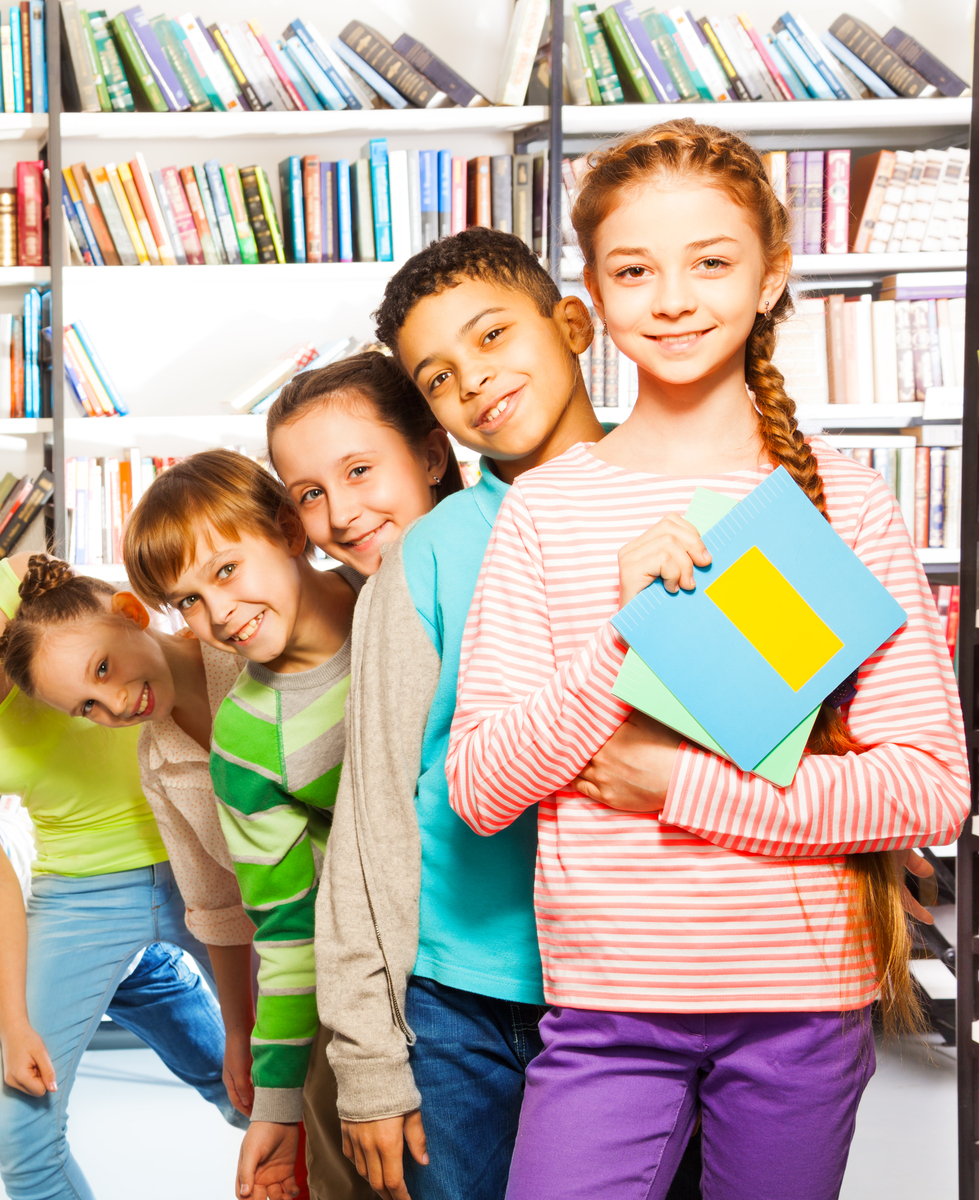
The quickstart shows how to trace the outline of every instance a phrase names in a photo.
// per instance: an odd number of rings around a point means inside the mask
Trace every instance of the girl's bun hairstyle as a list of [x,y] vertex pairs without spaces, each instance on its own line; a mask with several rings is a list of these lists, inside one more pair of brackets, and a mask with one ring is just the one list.
[[[684,117],[659,124],[591,154],[570,215],[586,265],[595,269],[595,235],[623,194],[662,182],[668,185],[696,182],[719,189],[750,216],[760,240],[766,267],[777,267],[788,249],[788,212],[776,196],[761,159],[753,147],[737,134]],[[918,1031],[925,1024],[909,967],[911,940],[902,901],[902,881],[889,852],[847,855],[853,904],[847,943],[860,956],[872,956],[881,991],[880,999],[885,1032]],[[779,324],[794,310],[787,286],[768,314],[757,313],[745,347],[745,380],[754,395],[762,444],[772,465],[784,466],[821,514],[830,520],[816,458],[797,424],[795,402],[785,392],[783,375],[772,362]],[[863,748],[852,738],[839,710],[824,702],[807,744],[808,753],[839,755],[860,752]]]
[[9,621],[0,639],[0,663],[11,682],[29,696],[36,695],[33,667],[45,631],[55,626],[107,615],[106,600],[116,591],[109,583],[91,577],[76,575],[68,562],[36,553],[29,559],[27,571],[18,590],[21,601],[19,609]]

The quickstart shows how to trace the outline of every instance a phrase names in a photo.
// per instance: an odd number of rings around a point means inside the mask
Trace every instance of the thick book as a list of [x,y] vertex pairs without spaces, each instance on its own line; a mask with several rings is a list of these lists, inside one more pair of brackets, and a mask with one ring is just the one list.
[[[11,18],[12,22],[16,20],[15,12],[19,8],[21,37],[24,112],[33,112],[33,96],[32,92],[33,84],[32,74],[33,68],[30,47],[30,5],[28,0],[21,0]],[[85,24],[89,37],[91,32],[89,23],[86,18]],[[96,51],[95,58],[97,63],[98,56]]]
[[153,265],[161,265],[159,249],[151,222],[148,217],[129,163],[120,163],[116,169],[120,183],[125,193],[128,204],[149,261]]
[[353,223],[352,200],[350,182],[350,160],[342,159],[337,161],[336,166],[337,215],[338,229],[339,255],[341,263],[353,261]]
[[166,184],[161,171],[157,170],[149,173],[157,200],[163,223],[166,229],[168,240],[177,265],[187,265],[187,256],[177,223]]
[[910,66],[867,25],[848,14],[843,14],[831,24],[829,31],[876,74],[902,96],[913,97],[934,95],[938,90]]
[[609,47],[594,3],[583,3],[572,7],[581,23],[585,39],[596,76],[596,80],[603,104],[619,104],[624,103],[625,98]]
[[370,164],[371,195],[375,256],[377,261],[393,261],[393,254],[391,220],[391,208],[387,142],[385,138],[374,138],[362,149],[363,156]]
[[145,110],[167,113],[171,110],[162,90],[125,13],[121,13],[108,20],[108,27],[115,41],[137,106]]
[[259,260],[255,239],[245,205],[240,176],[237,166],[233,164],[225,164],[220,167],[240,249],[243,264],[257,264]]
[[350,172],[351,207],[353,223],[355,255],[356,262],[376,262],[370,164],[365,158],[351,161]]
[[338,37],[329,42],[330,47],[347,67],[355,73],[385,103],[395,109],[402,109],[408,106],[409,101],[363,58],[345,42]]
[[[211,239],[212,248],[218,265],[223,265],[229,262],[221,235],[216,211],[211,194],[210,185],[202,165],[194,165],[193,171],[198,193]],[[204,243],[202,238],[202,248],[204,248]]]
[[[322,239],[321,262],[339,262],[339,240],[337,198],[336,162],[320,162],[321,235]],[[392,205],[395,197],[395,155],[406,155],[405,151],[392,152],[390,166],[392,185]],[[396,256],[398,244],[395,225],[393,235]],[[407,200],[405,196],[405,213],[407,210]]]
[[363,77],[359,72],[353,70],[344,57],[339,54],[333,42],[322,35],[312,21],[306,20],[303,24],[324,58],[332,67],[344,88],[343,95],[351,94],[357,105],[366,110],[385,108],[385,104],[378,93]]
[[896,159],[894,151],[882,150],[872,154],[863,156],[855,161],[851,166],[849,244],[851,253],[864,253],[868,251],[877,217],[893,172]]
[[762,161],[776,198],[786,207],[788,206],[787,175],[787,151],[771,151],[762,154]]
[[850,183],[850,161],[851,153],[849,149],[825,151],[824,222],[824,237],[823,254],[848,254],[849,237]]
[[519,106],[524,104],[537,49],[540,42],[548,10],[547,0],[518,0],[513,10],[495,95],[496,105]]
[[621,85],[631,93],[628,98],[646,104],[658,103],[659,99],[645,70],[636,49],[616,7],[612,6],[601,13],[600,17]]
[[257,172],[257,166],[244,166],[239,172],[243,197],[247,215],[253,233],[259,263],[270,263],[278,261],[272,234],[262,201]]
[[162,169],[161,173],[176,223],[176,225],[188,264],[193,265],[204,265],[205,261],[201,244],[193,214],[181,181],[180,174],[175,166],[169,166]]
[[107,162],[104,168],[117,206],[128,236],[140,265],[151,265],[151,261],[122,182],[116,164]]
[[928,389],[941,382],[935,379],[931,332],[929,322],[929,304],[935,302],[924,300],[909,301],[915,384],[915,400],[921,402],[925,400]]
[[249,109],[253,111],[264,111],[265,107],[232,51],[218,23],[211,23],[206,29],[235,82],[239,95],[243,97]]
[[[442,107],[449,103],[448,97],[413,67],[388,43],[370,27],[360,21],[351,21],[340,32],[339,38],[411,103],[420,108]],[[543,7],[546,0],[530,0]]]
[[427,47],[405,32],[393,44],[393,48],[435,87],[446,94],[452,101],[461,107],[480,107],[489,105],[489,101]]
[[16,175],[18,230],[18,264],[22,266],[42,266],[44,259],[44,191],[43,172],[45,164],[40,161],[17,162]]
[[916,398],[916,387],[911,309],[911,300],[895,300],[895,351],[898,388],[898,400],[903,403],[914,402]]
[[810,93],[807,87],[784,53],[783,49],[773,34],[766,34],[763,39],[768,53],[772,59],[782,77],[788,85],[795,99],[810,99]]
[[102,70],[103,78],[110,100],[112,111],[131,112],[135,110],[135,105],[120,55],[108,26],[107,18],[97,13],[89,13],[90,25]]
[[902,253],[916,253],[922,249],[922,243],[947,169],[950,151],[930,149],[924,152],[924,165],[917,185],[900,248]]
[[[77,89],[80,106],[78,111],[94,113],[103,111],[97,93],[88,52],[85,45],[83,29],[77,0],[60,0],[61,20],[68,52],[68,59],[74,84]],[[7,111],[13,111],[7,106],[6,85],[5,87],[4,106]],[[11,56],[11,76],[12,74],[12,54]],[[9,26],[7,36],[9,40]]]
[[323,245],[322,206],[320,192],[320,161],[317,155],[307,155],[301,159],[303,186],[303,200],[306,249],[306,262],[323,262]]
[[279,163],[280,198],[283,217],[284,250],[286,262],[301,263],[306,261],[306,240],[304,219],[302,165],[299,156],[290,156]]
[[895,302],[887,300],[873,300],[871,306],[871,315],[874,362],[874,403],[891,405],[899,402],[896,347],[897,337]]
[[738,15],[738,19],[752,43],[764,66],[784,100],[794,100],[793,93],[779,71],[768,50],[767,46],[759,34],[745,12]]
[[258,165],[255,169],[258,188],[265,220],[270,233],[276,262],[285,263],[284,244],[269,181],[263,168]]
[[896,98],[898,94],[847,47],[827,30],[820,35],[821,41],[839,61],[843,65],[849,69],[864,86],[878,98]]
[[128,163],[154,237],[162,265],[177,265],[176,251],[170,239],[168,227],[164,219],[156,189],[143,155],[141,151]]
[[452,156],[451,151],[443,150],[438,152],[437,199],[439,237],[449,236],[452,231]]
[[784,30],[788,33],[819,73],[835,98],[845,100],[851,98],[833,71],[821,51],[818,39],[810,35],[808,25],[790,12],[785,12],[773,26],[776,32]]
[[102,214],[120,262],[124,266],[138,265],[139,259],[124,222],[104,167],[94,167],[91,173],[91,183],[94,188]]
[[179,112],[188,111],[191,106],[190,101],[161,47],[152,27],[140,5],[124,10],[123,14],[127,19],[134,38],[136,39],[170,111]]
[[511,155],[495,155],[490,158],[491,182],[491,220],[493,228],[508,233],[513,233],[513,204],[512,171],[513,160]]
[[[206,90],[209,82],[212,86],[221,107],[228,111],[243,111],[246,107],[240,99],[237,84],[220,52],[213,48],[204,31],[192,13],[185,13],[177,19],[188,45],[193,52],[200,66],[198,70],[204,72],[201,77]],[[220,106],[214,103],[215,97],[212,96],[212,104],[216,109]]]
[[513,197],[513,231],[528,247],[533,248],[533,156],[526,154],[513,155],[512,185]]
[[424,150],[419,152],[420,198],[421,230],[423,246],[427,246],[439,237],[438,212],[438,152],[433,150]]
[[206,213],[193,166],[180,168],[179,175],[197,233],[205,265],[220,265],[222,260],[215,246],[214,237]]
[[803,219],[803,253],[817,255],[822,252],[823,198],[825,163],[825,152],[816,150],[805,151],[805,203]]
[[492,227],[492,200],[491,161],[490,156],[478,156],[468,161],[467,195],[468,217],[468,224],[488,227]]
[[296,111],[298,107],[289,89],[285,88],[279,76],[264,51],[250,23],[243,21],[232,27],[225,27],[225,33],[247,75],[255,81],[256,88],[261,84],[270,107],[278,111]]
[[38,477],[34,480],[27,494],[14,511],[9,514],[0,532],[0,557],[6,557],[12,553],[21,537],[27,532],[31,525],[42,513],[44,505],[48,503],[54,493],[54,477],[50,471],[42,470]]
[[169,18],[161,15],[151,19],[150,25],[164,59],[169,65],[173,74],[189,103],[190,110],[196,112],[212,110],[212,104],[204,89],[203,84],[174,29]]
[[935,87],[941,95],[954,97],[962,94],[970,86],[945,64],[923,47],[916,39],[895,26],[882,36],[881,40],[930,84]]

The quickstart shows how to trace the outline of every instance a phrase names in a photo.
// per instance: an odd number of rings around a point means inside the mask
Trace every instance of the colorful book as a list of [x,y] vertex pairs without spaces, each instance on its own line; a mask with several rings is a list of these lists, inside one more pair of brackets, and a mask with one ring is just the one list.
[[104,85],[108,94],[111,110],[131,112],[136,109],[119,53],[109,29],[105,13],[91,12],[87,15],[101,70]]
[[276,44],[279,54],[280,64],[288,76],[295,90],[300,97],[305,108],[310,111],[321,111],[325,107],[320,99],[315,93],[293,58],[283,40],[279,39]]
[[285,39],[296,37],[300,41],[321,72],[325,75],[334,89],[340,96],[345,107],[354,110],[361,109],[363,105],[340,71],[336,67],[306,24],[302,20],[295,19],[282,34]]
[[202,81],[184,47],[183,40],[177,33],[171,20],[163,15],[153,18],[150,22],[150,27],[157,40],[161,52],[189,102],[190,111],[211,111],[213,107]]
[[152,27],[140,5],[124,10],[124,15],[128,21],[131,32],[138,44],[170,111],[180,112],[189,110],[191,105],[190,101],[161,47]]
[[219,161],[217,158],[208,160],[203,164],[218,223],[218,228],[229,264],[242,263],[241,251]]
[[213,48],[202,27],[190,12],[176,19],[185,40],[184,44],[215,110],[242,111],[245,107],[238,96],[237,85],[222,56]]
[[785,30],[792,38],[816,69],[835,98],[844,100],[849,99],[849,95],[830,67],[820,48],[820,44],[804,21],[787,11],[776,22],[773,28],[777,31]]
[[168,241],[176,263],[180,265],[187,265],[187,256],[166,183],[160,170],[149,172],[163,224],[166,230]]
[[227,254],[221,234],[208,179],[202,166],[194,165],[193,170],[198,192],[211,238],[213,250],[219,265],[228,263]]
[[297,156],[290,156],[279,163],[280,196],[283,216],[284,248],[286,262],[301,263],[306,261],[306,243],[303,201],[303,185],[301,159]]
[[[321,239],[321,262],[339,262],[339,235],[338,222],[336,162],[320,162]],[[389,168],[391,177],[392,207],[392,216],[397,212],[395,181],[397,176],[396,163],[396,156],[406,155],[406,151],[394,151],[389,156]],[[392,225],[392,239],[394,244],[396,258],[398,253],[397,224],[395,220]],[[407,216],[407,196],[405,196],[404,211],[405,219]]]
[[106,163],[104,169],[126,231],[140,265],[150,265],[151,261],[143,240],[115,163]]
[[298,37],[291,37],[285,40],[286,48],[297,68],[304,76],[319,102],[321,107],[335,111],[345,108],[346,104],[341,95]]
[[370,164],[365,158],[352,161],[350,168],[351,209],[353,220],[355,255],[357,261],[366,262],[376,261],[376,251],[374,235],[373,206],[371,191],[371,173]]
[[248,166],[240,169],[239,173],[244,204],[255,242],[259,263],[278,262],[275,245],[263,203],[256,166]]
[[222,257],[218,252],[204,206],[194,168],[189,166],[180,169],[179,175],[196,230],[205,265],[221,265]]
[[[388,43],[370,27],[357,20],[348,23],[341,31],[339,36],[342,41],[416,107],[423,108],[443,107],[448,101],[447,96],[414,68]],[[544,0],[520,0],[520,2],[543,6]]]
[[[372,208],[375,251],[377,261],[393,261],[393,254],[387,143],[385,138],[374,138],[368,143],[363,152],[370,165]],[[451,167],[449,166],[449,178],[451,181]],[[442,156],[440,152],[440,169]]]
[[431,150],[419,151],[420,192],[421,204],[421,230],[423,246],[427,246],[439,238],[438,203],[438,152]]
[[895,98],[899,95],[846,46],[827,30],[820,35],[821,41],[840,62],[845,66],[878,98]]
[[154,184],[142,152],[137,152],[136,156],[128,164],[154,238],[162,265],[177,265],[176,251],[170,239],[169,232]]
[[440,237],[449,236],[452,231],[452,153],[448,150],[438,151],[437,170],[437,188],[438,228]]
[[242,262],[246,264],[257,264],[259,260],[257,246],[245,205],[240,176],[237,168],[233,163],[220,167],[241,253]]
[[72,203],[86,242],[92,257],[93,265],[105,265],[101,250],[84,204],[77,182],[71,168],[64,168],[62,172],[64,186]]
[[843,14],[831,24],[829,31],[836,38],[902,97],[925,97],[936,94],[937,88],[910,66],[867,25],[848,14]]
[[283,236],[280,229],[270,186],[264,168],[256,167],[256,177],[264,214],[271,236],[276,263],[285,263]]
[[30,33],[29,37],[31,66],[33,112],[48,112],[45,39],[46,40],[44,0],[28,0]]
[[159,249],[152,225],[148,217],[129,164],[121,162],[116,169],[120,183],[125,193],[126,199],[149,262],[153,265],[161,265]]
[[317,155],[304,156],[301,165],[303,184],[303,203],[306,251],[305,262],[321,262],[323,250],[322,219],[322,205],[320,193],[320,162]]
[[350,160],[341,159],[336,162],[336,186],[339,257],[341,262],[353,262],[353,225],[352,202],[350,183]]
[[395,109],[402,109],[408,106],[409,101],[349,45],[337,37],[328,43],[340,59],[366,83],[386,104]]
[[136,37],[124,12],[108,20],[107,24],[116,45],[134,95],[144,107],[152,111],[167,112],[171,110],[143,51],[140,41]]
[[659,99],[639,57],[636,49],[616,7],[612,6],[600,13],[600,19],[620,82],[631,90],[633,98],[642,103],[650,104],[658,103]]
[[139,259],[124,222],[113,192],[105,167],[95,167],[91,172],[91,179],[105,222],[122,265],[138,265]]

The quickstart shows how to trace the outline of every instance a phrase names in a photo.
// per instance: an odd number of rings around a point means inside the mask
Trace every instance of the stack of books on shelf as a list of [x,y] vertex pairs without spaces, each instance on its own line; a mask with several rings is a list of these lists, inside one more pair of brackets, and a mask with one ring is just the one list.
[[949,651],[954,660],[956,655],[958,636],[960,612],[960,585],[942,585],[934,584],[931,589],[936,605]]
[[65,235],[71,262],[77,265],[183,265],[298,262],[403,261],[435,238],[478,224],[516,233],[538,253],[546,253],[545,224],[546,179],[545,155],[495,155],[464,159],[447,150],[388,150],[386,138],[375,138],[365,145],[360,158],[327,162],[314,155],[288,157],[279,166],[280,219],[271,185],[262,167],[223,164],[216,157],[198,165],[149,171],[140,152],[129,163],[109,163],[91,170],[83,162],[64,169],[62,196]]
[[21,542],[54,493],[54,478],[50,471],[43,470],[36,478],[26,475],[20,478],[8,473],[0,482],[0,559],[17,551]]
[[[208,24],[190,12],[175,19],[160,15],[149,19],[139,5],[108,19],[104,11],[82,11],[73,0],[60,0],[66,52],[61,57],[66,110],[84,112],[299,111],[487,105],[491,103],[449,66],[407,33],[392,44],[360,20],[349,21],[334,38],[325,38],[311,21],[293,20],[273,42],[256,20]],[[529,59],[513,54],[509,75],[518,72],[526,94],[535,41]]]
[[567,53],[568,100],[578,105],[641,103],[784,101],[813,99],[826,100],[962,95],[968,84],[909,35],[894,26],[881,37],[871,27],[844,13],[819,36],[804,18],[786,11],[768,33],[757,30],[747,13],[721,18],[713,16],[696,19],[682,7],[641,11],[629,0],[622,0],[598,12],[595,3],[572,5]]
[[0,267],[41,266],[45,264],[45,217],[47,169],[43,160],[17,162],[15,172],[15,186],[0,187]]
[[763,155],[773,188],[791,215],[790,242],[796,254],[905,253],[965,250],[968,218],[969,151],[953,148],[947,150],[881,151],[861,157],[851,164],[851,150],[775,151]]
[[915,447],[914,506],[913,536],[916,547],[958,551],[960,546],[962,469],[961,427],[926,426],[914,431],[924,434],[922,440],[933,443]]
[[41,290],[33,288],[24,293],[22,309],[19,313],[0,313],[0,412],[14,418],[51,417],[50,378],[50,289]]
[[47,113],[47,69],[45,43],[45,5],[42,0],[22,0],[18,5],[11,5],[0,27],[0,82],[2,86],[2,108],[5,113]]
[[129,411],[81,322],[76,322],[65,326],[63,344],[65,375],[71,393],[85,415],[89,417],[127,415]]
[[924,401],[930,387],[962,387],[965,349],[965,272],[925,272],[886,276],[877,300],[870,293],[797,299],[793,316],[780,325],[774,362],[785,376],[787,393],[801,405],[892,404]]

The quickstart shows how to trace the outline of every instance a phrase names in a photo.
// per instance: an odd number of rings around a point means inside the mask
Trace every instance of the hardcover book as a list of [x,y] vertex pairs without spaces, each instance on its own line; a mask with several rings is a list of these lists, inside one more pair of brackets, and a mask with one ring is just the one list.
[[[449,103],[448,97],[433,85],[371,28],[360,21],[350,21],[339,34],[342,41],[416,107],[442,107]],[[544,0],[528,0],[543,7]]]
[[175,221],[178,234],[189,265],[204,265],[205,260],[193,215],[176,166],[169,166],[162,169],[161,173]]
[[489,105],[488,100],[424,45],[406,33],[393,43],[393,49],[428,79],[430,83],[461,107],[480,107]]
[[320,192],[320,161],[317,155],[307,155],[301,161],[303,189],[304,220],[306,243],[306,262],[323,262],[322,206]]
[[242,262],[246,264],[258,264],[258,253],[254,235],[245,205],[238,168],[233,164],[221,165],[221,172],[241,252]]
[[271,229],[266,216],[258,180],[257,166],[246,166],[239,171],[244,202],[256,245],[259,263],[269,263],[278,261]]
[[284,250],[286,262],[301,263],[306,261],[306,242],[303,203],[303,193],[301,161],[298,156],[290,156],[279,163],[279,173],[280,195],[283,217]]
[[874,72],[902,96],[911,97],[934,95],[937,90],[888,46],[883,41],[869,26],[847,14],[841,14],[830,27],[829,32],[859,58]]

